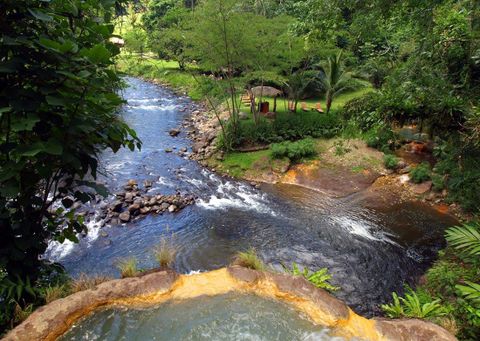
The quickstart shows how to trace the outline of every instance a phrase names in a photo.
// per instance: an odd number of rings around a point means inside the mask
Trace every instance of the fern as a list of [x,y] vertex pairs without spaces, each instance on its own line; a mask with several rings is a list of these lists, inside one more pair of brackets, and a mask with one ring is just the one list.
[[401,317],[420,318],[426,319],[443,316],[447,314],[446,309],[441,304],[439,299],[426,302],[421,302],[416,292],[411,291],[410,293],[406,293],[404,298],[397,295],[396,292],[392,293],[393,303],[381,305],[381,307],[388,317],[395,318]]
[[475,283],[466,281],[465,284],[467,285],[457,285],[455,286],[460,292],[462,296],[473,304],[477,306],[480,306],[480,284]]
[[450,245],[464,254],[469,257],[473,257],[480,256],[480,227],[478,223],[472,223],[468,224],[464,224],[463,226],[457,226],[450,228],[446,231],[446,238]]
[[393,318],[397,318],[406,316],[406,315],[404,311],[403,306],[400,301],[398,295],[394,292],[392,293],[393,301],[393,302],[389,304],[385,304],[381,305],[382,310],[383,310],[388,317]]
[[330,291],[334,291],[339,290],[339,287],[333,286],[328,282],[332,277],[328,272],[328,268],[322,268],[318,271],[312,272],[307,268],[309,267],[304,267],[303,270],[300,270],[297,264],[294,262],[291,269],[287,268],[283,263],[282,266],[286,272],[294,276],[302,276],[318,288],[321,288]]

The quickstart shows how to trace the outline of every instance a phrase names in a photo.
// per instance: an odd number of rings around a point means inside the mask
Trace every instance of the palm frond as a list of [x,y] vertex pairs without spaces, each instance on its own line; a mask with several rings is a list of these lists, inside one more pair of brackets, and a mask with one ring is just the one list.
[[446,238],[450,245],[461,252],[469,256],[480,256],[480,227],[478,223],[471,223],[469,224],[465,224],[462,226],[457,226],[447,229],[446,234]]
[[465,284],[467,285],[457,285],[455,286],[460,292],[465,299],[472,302],[472,303],[476,305],[480,305],[480,284],[475,283],[466,281]]

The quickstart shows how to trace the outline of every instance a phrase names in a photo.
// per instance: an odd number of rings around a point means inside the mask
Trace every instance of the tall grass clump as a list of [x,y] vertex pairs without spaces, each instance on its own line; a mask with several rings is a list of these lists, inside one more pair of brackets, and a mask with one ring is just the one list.
[[77,278],[72,280],[69,285],[70,289],[70,292],[73,293],[81,291],[94,289],[97,285],[101,284],[101,283],[109,281],[114,279],[112,277],[104,276],[89,276],[83,273]]
[[135,277],[139,272],[137,264],[137,259],[133,257],[129,258],[128,258],[121,260],[117,263],[117,267],[121,274],[121,277],[124,278],[131,277]]
[[160,266],[166,268],[166,267],[170,267],[174,262],[177,251],[177,249],[166,239],[162,239],[160,243],[155,247],[153,251],[155,258]]
[[42,292],[42,296],[46,304],[50,303],[58,299],[63,298],[69,295],[70,291],[70,290],[67,284],[63,284],[61,285],[49,286],[43,289]]
[[261,271],[265,271],[266,267],[262,260],[258,257],[256,250],[253,248],[251,248],[247,250],[242,252],[238,252],[234,259],[233,265],[236,265],[251,269]]

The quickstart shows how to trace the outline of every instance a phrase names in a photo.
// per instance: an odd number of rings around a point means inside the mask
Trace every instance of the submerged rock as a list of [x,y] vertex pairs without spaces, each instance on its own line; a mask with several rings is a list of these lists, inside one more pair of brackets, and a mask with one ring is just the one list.
[[169,135],[173,137],[175,137],[179,135],[181,131],[178,129],[172,129],[169,131]]
[[119,215],[119,219],[123,222],[129,222],[131,218],[130,212],[128,211],[126,211],[124,212]]

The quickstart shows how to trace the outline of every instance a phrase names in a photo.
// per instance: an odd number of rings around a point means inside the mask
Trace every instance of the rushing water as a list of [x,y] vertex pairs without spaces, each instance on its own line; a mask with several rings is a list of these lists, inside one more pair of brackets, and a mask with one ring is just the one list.
[[329,336],[326,329],[316,326],[283,303],[250,295],[229,294],[215,297],[202,297],[181,302],[170,302],[155,308],[141,310],[116,308],[103,310],[85,318],[78,323],[62,337],[58,341],[83,340],[207,340],[211,341],[230,340],[289,340],[342,341],[342,338]]
[[142,151],[121,150],[117,154],[105,153],[101,163],[104,169],[104,179],[113,192],[120,189],[128,179],[151,180],[155,183],[150,192],[173,193],[177,191],[198,196],[196,204],[174,214],[149,216],[125,225],[102,228],[108,236],[99,236],[99,224],[90,223],[90,233],[78,244],[50,245],[47,256],[62,263],[72,275],[81,273],[118,275],[115,265],[119,259],[135,255],[141,267],[150,268],[156,266],[151,250],[162,238],[169,237],[178,249],[175,265],[177,271],[185,273],[215,269],[229,264],[236,251],[254,247],[265,261],[279,269],[281,262],[288,265],[295,262],[312,270],[327,266],[333,275],[332,283],[342,288],[336,294],[358,312],[370,315],[378,311],[377,305],[389,300],[392,291],[401,291],[404,282],[410,282],[422,274],[435,257],[436,252],[442,245],[443,229],[453,223],[452,219],[418,203],[384,205],[380,208],[370,208],[355,196],[338,199],[330,198],[316,191],[289,185],[263,185],[257,190],[247,183],[224,178],[202,168],[195,162],[174,153],[165,153],[165,148],[189,148],[191,143],[183,132],[177,137],[170,137],[168,130],[178,128],[187,114],[181,110],[191,104],[187,98],[176,96],[168,90],[137,79],[128,78],[129,86],[123,94],[128,103],[122,113],[124,118],[137,132],[143,143]]

